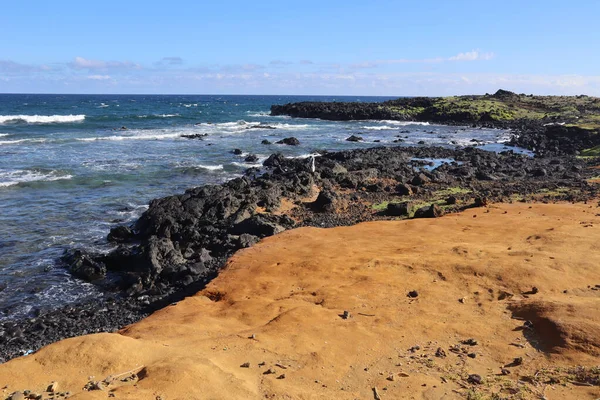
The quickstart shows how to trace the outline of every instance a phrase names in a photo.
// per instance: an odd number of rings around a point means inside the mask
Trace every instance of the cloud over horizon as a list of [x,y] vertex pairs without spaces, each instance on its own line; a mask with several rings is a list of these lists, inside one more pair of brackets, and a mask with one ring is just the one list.
[[75,60],[66,64],[71,68],[77,70],[85,69],[90,70],[102,70],[119,69],[126,70],[130,69],[137,70],[142,69],[142,65],[127,61],[107,61],[88,59],[78,56],[73,59]]
[[[456,66],[477,61],[488,61],[495,57],[494,53],[475,50],[446,57],[367,61],[361,64],[319,63],[307,60],[291,61],[277,59],[262,63],[186,65],[181,57],[173,56],[161,58],[158,62],[145,67],[141,64],[130,61],[107,61],[76,56],[73,61],[48,65],[29,65],[10,60],[0,60],[0,92],[64,92],[65,87],[78,93],[157,93],[290,94],[377,95],[451,95],[493,92],[500,88],[521,92],[545,94],[581,94],[600,95],[600,76],[569,74],[527,74],[479,72],[468,69],[456,72]],[[425,63],[452,63],[455,67],[445,72],[441,69],[434,72],[429,70],[402,71],[401,65],[408,63],[412,64]],[[380,65],[398,65],[398,68],[375,69]]]
[[436,63],[451,62],[474,61],[488,61],[494,58],[495,54],[491,52],[487,53],[482,53],[478,50],[471,50],[473,51],[461,53],[450,57],[441,57],[417,59],[411,59],[407,58],[403,59],[376,60],[372,61],[367,61],[351,64],[350,67],[354,69],[375,68],[383,65],[404,64],[417,64],[424,63],[422,64]]

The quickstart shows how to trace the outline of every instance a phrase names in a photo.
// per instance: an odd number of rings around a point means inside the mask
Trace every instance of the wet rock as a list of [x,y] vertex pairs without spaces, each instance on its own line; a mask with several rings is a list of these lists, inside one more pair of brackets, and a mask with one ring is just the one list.
[[104,264],[95,260],[92,256],[80,250],[75,250],[66,253],[62,258],[62,261],[67,264],[70,272],[75,276],[88,282],[96,281],[106,277],[107,270]]
[[190,139],[194,139],[203,140],[204,137],[208,136],[208,134],[183,134],[179,137]]
[[287,145],[296,146],[300,144],[300,142],[297,138],[293,137],[288,137],[290,138],[285,138],[275,143],[279,144],[283,144]]
[[360,142],[364,140],[362,137],[356,135],[352,135],[344,140],[352,142]]
[[235,155],[242,155],[243,153],[243,151],[241,149],[237,148],[233,150],[232,149],[232,153]]
[[269,141],[270,140],[265,139],[261,141],[261,144],[266,145],[270,145],[273,143]]
[[112,228],[106,239],[110,242],[118,243],[122,243],[129,242],[134,236],[134,235],[130,227],[126,226],[117,226],[119,227]]
[[260,123],[262,124],[250,125],[252,126],[247,126],[246,129],[268,129],[272,130],[277,129],[276,127],[264,124]]
[[244,160],[247,162],[251,162],[253,163],[258,161],[259,159],[256,155],[252,154],[251,154],[244,158]]

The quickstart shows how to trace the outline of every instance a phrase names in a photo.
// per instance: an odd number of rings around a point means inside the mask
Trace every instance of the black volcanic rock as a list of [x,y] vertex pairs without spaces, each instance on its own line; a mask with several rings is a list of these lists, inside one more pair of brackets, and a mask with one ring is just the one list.
[[275,143],[279,144],[283,144],[287,145],[296,146],[300,144],[300,142],[297,138],[293,137],[288,137],[290,138],[285,138]]
[[363,141],[363,138],[359,136],[353,135],[352,135],[346,139],[346,141],[353,142],[359,142]]

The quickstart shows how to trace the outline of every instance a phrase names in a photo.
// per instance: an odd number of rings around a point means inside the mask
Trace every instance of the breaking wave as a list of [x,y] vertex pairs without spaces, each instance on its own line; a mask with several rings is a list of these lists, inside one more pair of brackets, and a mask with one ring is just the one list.
[[63,123],[81,122],[81,121],[85,120],[86,115],[52,115],[48,116],[38,115],[0,115],[0,124],[11,123],[19,123],[40,124]]

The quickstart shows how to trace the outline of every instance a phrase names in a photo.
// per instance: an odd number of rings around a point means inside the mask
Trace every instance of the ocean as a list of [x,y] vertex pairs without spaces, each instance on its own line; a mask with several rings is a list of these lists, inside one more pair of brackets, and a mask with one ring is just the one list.
[[[272,153],[280,152],[289,157],[304,157],[321,150],[340,150],[360,147],[410,145],[468,146],[478,139],[483,148],[493,151],[507,150],[508,131],[388,121],[360,121],[340,122],[268,116],[270,105],[301,101],[384,101],[384,97],[324,97],[290,96],[64,95],[0,94],[0,320],[32,315],[41,308],[52,308],[101,295],[96,286],[72,278],[57,260],[67,248],[84,248],[104,252],[112,249],[105,239],[111,227],[134,222],[144,211],[151,199],[182,192],[191,187],[222,182],[242,174],[246,168],[257,166]],[[291,136],[299,138],[300,146],[262,144],[263,139],[273,142]],[[352,134],[364,137],[364,142],[351,142],[344,140]],[[250,153],[259,159],[254,162],[244,160]],[[207,135],[201,138],[189,139],[181,135]],[[243,151],[241,155],[232,153],[235,148]],[[399,137],[405,141],[393,143]]]

